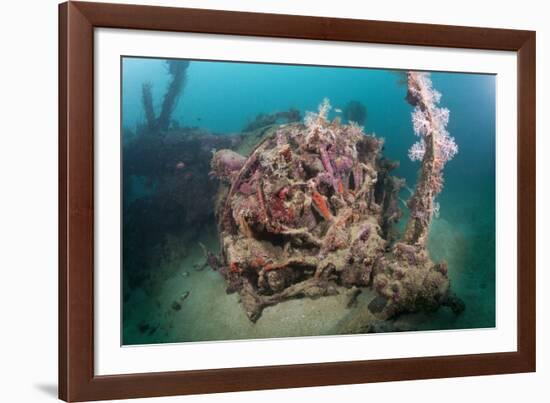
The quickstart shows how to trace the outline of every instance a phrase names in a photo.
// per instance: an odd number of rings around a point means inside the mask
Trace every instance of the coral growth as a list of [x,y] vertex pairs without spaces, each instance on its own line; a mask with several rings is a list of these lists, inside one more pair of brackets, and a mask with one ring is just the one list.
[[414,132],[421,139],[408,150],[411,160],[422,160],[421,168],[416,188],[407,204],[410,210],[410,216],[402,239],[395,243],[392,250],[380,267],[374,281],[374,288],[386,298],[394,302],[389,314],[393,315],[403,310],[435,309],[442,304],[447,304],[457,313],[464,309],[463,302],[452,293],[447,275],[447,267],[446,262],[432,263],[426,248],[426,244],[433,216],[439,215],[439,204],[434,199],[443,188],[443,167],[459,150],[446,128],[449,118],[449,110],[437,107],[442,95],[433,88],[429,73],[409,72],[407,100],[415,107],[412,116]]
[[222,151],[215,153],[212,159],[211,163],[212,173],[217,177],[224,180],[230,182],[234,175],[237,174],[244,164],[246,160],[243,156],[231,150],[224,149]]
[[434,89],[428,73],[420,72],[408,72],[408,86],[407,101],[414,106],[412,118],[414,133],[421,138],[409,150],[409,159],[422,161],[421,173],[414,193],[408,203],[408,207],[411,211],[411,218],[408,223],[404,239],[406,243],[425,245],[431,222],[432,216],[439,210],[434,201],[436,196],[443,189],[443,169],[446,163],[452,159],[458,151],[458,147],[446,129],[449,119],[449,109],[437,107],[442,95]]
[[295,297],[316,297],[338,293],[340,287],[371,286],[380,294],[376,318],[386,319],[401,312],[436,308],[441,304],[458,304],[450,291],[446,269],[440,264],[433,264],[424,245],[411,244],[402,240],[395,241],[393,227],[402,215],[398,205],[398,194],[405,182],[389,174],[398,164],[383,158],[381,154],[383,140],[366,134],[357,123],[343,124],[337,119],[329,121],[330,102],[325,98],[317,112],[307,112],[303,123],[294,123],[271,128],[244,161],[227,150],[219,150],[212,159],[212,174],[228,185],[221,186],[217,213],[222,254],[213,266],[227,279],[228,292],[239,292],[242,304],[251,321],[257,320],[265,307]]

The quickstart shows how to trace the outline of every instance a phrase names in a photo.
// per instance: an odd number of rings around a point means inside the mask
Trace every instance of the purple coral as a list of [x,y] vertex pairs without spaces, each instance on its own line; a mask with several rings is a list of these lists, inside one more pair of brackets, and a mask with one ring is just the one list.
[[328,174],[332,177],[334,177],[334,173],[332,165],[327,150],[327,146],[323,144],[319,147],[319,151],[322,163],[324,167]]
[[340,156],[334,160],[334,167],[337,173],[341,175],[342,174],[349,171],[353,166],[353,160],[350,158],[346,156]]
[[213,156],[211,162],[212,174],[217,177],[221,179],[227,180],[231,180],[232,176],[240,170],[243,166],[246,161],[244,157],[231,150],[223,149],[216,152]]

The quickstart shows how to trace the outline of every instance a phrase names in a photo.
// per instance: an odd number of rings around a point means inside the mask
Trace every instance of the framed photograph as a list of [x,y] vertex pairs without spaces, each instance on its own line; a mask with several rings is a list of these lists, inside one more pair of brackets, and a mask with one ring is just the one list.
[[535,371],[535,32],[527,31],[98,3],[68,2],[59,7],[59,398],[68,401],[96,400],[358,383]]

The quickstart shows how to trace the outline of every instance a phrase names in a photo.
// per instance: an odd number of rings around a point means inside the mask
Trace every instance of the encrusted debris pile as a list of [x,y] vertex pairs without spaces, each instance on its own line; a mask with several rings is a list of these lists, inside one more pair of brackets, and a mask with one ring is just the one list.
[[426,248],[426,240],[435,206],[434,198],[441,189],[443,164],[436,140],[447,123],[435,120],[437,98],[426,100],[422,97],[432,91],[431,82],[423,73],[409,73],[409,100],[428,121],[420,134],[423,150],[421,172],[416,190],[408,203],[412,213],[405,233],[399,240],[394,227],[402,214],[398,204],[398,194],[405,182],[390,173],[398,164],[382,156],[383,139],[365,133],[357,123],[342,124],[339,119],[329,120],[330,103],[325,98],[317,113],[308,112],[303,122],[271,127],[246,158],[228,149],[217,151],[211,161],[212,172],[221,182],[217,203],[217,212],[222,256],[209,255],[208,262],[226,278],[229,292],[238,292],[247,315],[253,322],[260,318],[263,308],[291,298],[333,295],[344,287],[353,288],[373,287],[379,295],[371,305],[375,318],[384,320],[403,312],[437,309],[442,304],[450,306],[457,314],[464,308],[463,304],[451,291],[445,262],[433,263]]

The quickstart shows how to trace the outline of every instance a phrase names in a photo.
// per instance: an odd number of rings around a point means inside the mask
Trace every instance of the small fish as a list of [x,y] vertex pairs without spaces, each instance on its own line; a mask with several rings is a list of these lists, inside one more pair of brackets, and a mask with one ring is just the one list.
[[182,161],[179,161],[176,165],[176,169],[182,170],[181,169],[185,168],[186,164]]
[[339,108],[335,108],[334,111],[336,113],[342,113],[342,110]]

